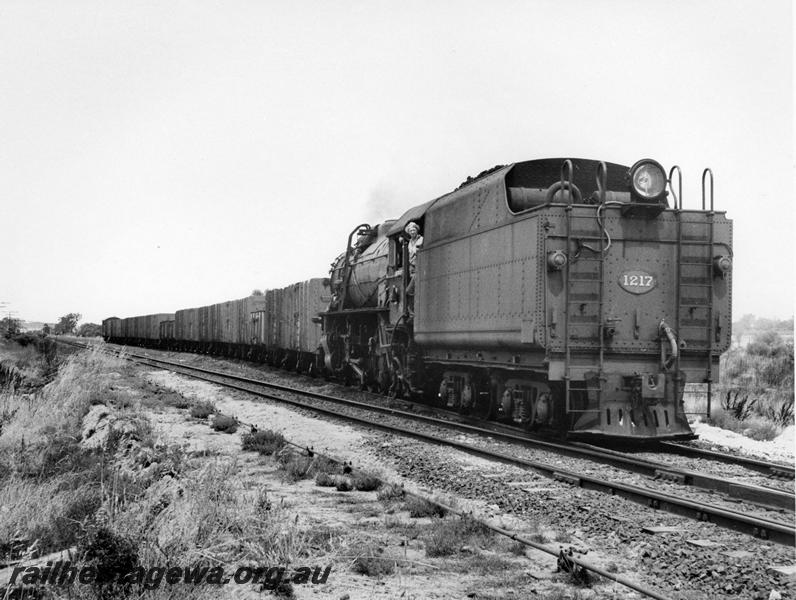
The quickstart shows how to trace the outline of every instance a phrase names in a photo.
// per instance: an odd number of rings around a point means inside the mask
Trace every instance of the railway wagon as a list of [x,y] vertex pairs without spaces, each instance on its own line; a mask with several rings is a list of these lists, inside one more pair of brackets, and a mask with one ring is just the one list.
[[160,326],[162,322],[167,321],[174,320],[174,314],[168,313],[159,313],[154,314],[121,319],[121,338],[119,343],[149,347],[161,347],[161,342],[160,333],[161,329]]
[[265,349],[265,359],[270,363],[303,372],[314,372],[317,366],[316,361],[317,352],[320,344],[321,330],[318,315],[327,307],[330,300],[329,281],[324,278],[315,278],[282,288],[266,291],[264,309],[253,314],[254,342],[257,347]]
[[174,349],[195,352],[200,352],[198,332],[198,308],[189,308],[187,309],[181,309],[175,312],[174,338]]
[[[682,393],[686,381],[710,384],[718,378],[719,355],[729,347],[731,319],[732,225],[723,212],[713,210],[712,173],[704,171],[702,210],[684,209],[671,179],[657,162],[645,158],[630,167],[586,159],[541,159],[497,167],[465,182],[453,192],[411,209],[393,223],[359,226],[350,233],[346,250],[332,268],[332,302],[324,319],[323,356],[326,366],[341,377],[358,379],[361,385],[405,395],[418,396],[490,418],[515,421],[531,428],[550,429],[581,437],[599,436],[629,439],[672,439],[693,437],[683,410]],[[409,224],[423,233],[413,262],[409,250]],[[359,298],[360,281],[373,281],[373,292]],[[375,265],[384,265],[376,276],[368,275]],[[668,205],[667,183],[674,202]]]
[[159,337],[160,335],[161,344],[166,348],[170,347],[174,341],[174,328],[175,320],[168,320],[160,322],[160,330]]
[[174,333],[175,337],[174,345],[179,349],[236,357],[249,356],[256,339],[252,315],[262,310],[265,305],[265,295],[254,295],[248,297],[197,308],[179,310],[175,315]]
[[102,323],[102,333],[103,339],[107,342],[114,342],[121,338],[121,319],[117,317],[111,317],[103,320]]

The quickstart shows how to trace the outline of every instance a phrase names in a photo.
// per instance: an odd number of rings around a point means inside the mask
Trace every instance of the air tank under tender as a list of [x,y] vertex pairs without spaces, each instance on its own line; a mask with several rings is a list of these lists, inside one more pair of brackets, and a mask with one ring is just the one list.
[[389,243],[386,234],[394,220],[391,220],[372,228],[368,226],[360,226],[352,234],[347,253],[341,254],[333,263],[331,272],[332,310],[374,307],[378,305],[378,283],[383,280],[387,272]]

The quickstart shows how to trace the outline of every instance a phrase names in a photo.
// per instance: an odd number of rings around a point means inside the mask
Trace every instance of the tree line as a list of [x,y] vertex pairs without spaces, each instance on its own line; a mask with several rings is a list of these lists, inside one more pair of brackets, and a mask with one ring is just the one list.
[[[83,337],[93,337],[101,335],[101,325],[93,323],[86,323],[78,324],[82,316],[80,313],[69,313],[59,318],[58,322],[51,326],[45,323],[42,329],[42,333],[59,335],[66,334],[73,334]],[[6,317],[0,320],[0,333],[7,338],[11,338],[20,334],[22,330],[23,320],[10,317]]]

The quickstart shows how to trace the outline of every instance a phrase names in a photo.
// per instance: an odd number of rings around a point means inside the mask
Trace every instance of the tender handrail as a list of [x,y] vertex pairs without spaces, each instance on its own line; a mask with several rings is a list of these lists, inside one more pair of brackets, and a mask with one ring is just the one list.
[[598,167],[596,174],[596,181],[600,197],[600,203],[601,205],[605,203],[605,197],[607,186],[607,166],[604,161],[600,161]]
[[[668,182],[670,190],[674,198],[674,208],[682,211],[682,175],[680,167],[678,165],[674,165],[669,171]],[[678,178],[678,190],[676,194],[673,187],[673,175],[676,171]]]
[[710,211],[713,212],[714,210],[714,193],[713,174],[711,168],[705,168],[702,175],[702,210],[706,210],[706,200],[705,189],[706,177],[709,173],[710,177]]
[[[566,187],[568,200],[568,204],[572,205],[572,199],[573,187],[572,176],[574,168],[571,159],[566,159],[563,163],[561,169],[561,186],[562,190]],[[567,175],[566,180],[564,174],[566,170]],[[565,180],[567,185],[565,186]]]

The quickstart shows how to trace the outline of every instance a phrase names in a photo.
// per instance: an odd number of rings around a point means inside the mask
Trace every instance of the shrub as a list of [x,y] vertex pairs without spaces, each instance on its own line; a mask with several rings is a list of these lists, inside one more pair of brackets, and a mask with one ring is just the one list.
[[337,485],[336,477],[325,472],[318,472],[315,477],[315,485],[322,487],[333,487]]
[[101,504],[101,496],[100,491],[89,486],[84,486],[78,490],[68,493],[59,494],[53,500],[53,506],[55,510],[48,520],[35,524],[25,536],[31,541],[38,540],[37,549],[40,553],[45,553],[62,550],[76,544],[81,533],[83,524],[96,513]]
[[377,500],[386,504],[403,500],[405,496],[405,491],[403,487],[395,484],[384,484],[379,490],[377,494]]
[[236,432],[238,427],[238,421],[232,416],[217,414],[214,418],[211,425],[213,430],[231,434]]
[[281,433],[268,430],[259,430],[252,433],[247,433],[242,436],[242,450],[255,451],[263,455],[272,455],[286,445],[286,440]]
[[385,556],[383,548],[371,546],[366,546],[361,553],[353,562],[352,569],[357,573],[373,577],[380,577],[393,574],[395,571],[395,560],[389,556]]
[[313,460],[309,457],[296,454],[291,454],[287,459],[279,462],[278,468],[282,472],[284,477],[289,481],[295,482],[307,478]]
[[96,569],[97,576],[93,587],[98,598],[115,598],[126,595],[130,586],[112,582],[117,573],[130,573],[138,563],[138,555],[135,543],[123,536],[105,527],[99,527],[88,534],[80,543],[77,548],[78,554],[83,560],[86,567],[90,566]]
[[744,420],[751,414],[752,410],[757,402],[757,400],[750,397],[749,393],[742,394],[742,390],[728,390],[722,400],[721,405],[726,410],[737,420]]
[[404,508],[409,511],[409,515],[411,518],[434,517],[444,517],[445,513],[444,509],[425,499],[417,496],[411,495],[405,501]]
[[746,424],[748,426],[744,429],[743,433],[752,439],[762,441],[769,441],[775,439],[780,432],[780,428],[776,423],[757,418]]
[[[736,348],[724,354],[721,361],[721,383],[717,391],[721,399],[721,406],[736,420],[745,422],[759,416],[781,427],[792,424],[794,413],[794,363],[793,344],[783,342],[776,333],[768,331],[758,335],[746,349]],[[770,439],[774,435],[772,427],[762,427],[758,424],[739,426],[732,421],[726,422],[726,417],[713,414],[712,419],[720,426],[728,425],[733,430],[762,438]]]
[[331,474],[339,473],[341,470],[340,464],[324,456],[315,454],[311,468],[313,473],[319,473],[321,472]]
[[508,551],[513,554],[519,556],[525,556],[526,548],[527,550],[527,545],[521,542],[513,539],[509,546]]
[[482,544],[492,540],[494,534],[484,524],[474,519],[465,516],[460,518],[435,520],[426,541],[426,555],[431,557],[440,556],[448,556],[458,552],[466,544],[478,543]]
[[176,392],[167,392],[163,394],[156,400],[160,404],[171,406],[178,409],[186,409],[193,406],[192,402],[181,394]]
[[190,411],[190,416],[199,419],[205,419],[209,416],[216,413],[216,410],[213,404],[207,401],[203,401],[197,403],[193,405]]
[[359,474],[353,478],[352,483],[354,489],[361,491],[373,491],[381,487],[381,481],[377,478],[373,476],[363,474]]
[[778,394],[763,405],[764,416],[783,428],[794,423],[794,395]]
[[341,477],[337,479],[336,486],[337,491],[346,492],[352,490],[352,486],[349,479],[345,477]]
[[258,493],[255,505],[255,511],[257,515],[264,515],[271,510],[273,506],[271,500],[268,498],[267,491],[268,490],[262,489]]

